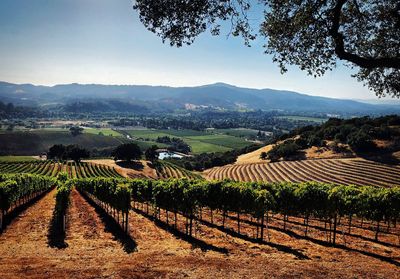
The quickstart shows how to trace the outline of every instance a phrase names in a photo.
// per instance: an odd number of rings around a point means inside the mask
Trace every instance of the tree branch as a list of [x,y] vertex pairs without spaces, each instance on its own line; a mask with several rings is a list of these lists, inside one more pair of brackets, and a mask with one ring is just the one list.
[[337,0],[336,6],[332,10],[332,25],[329,32],[333,39],[335,43],[335,53],[339,59],[346,60],[355,64],[362,68],[370,68],[368,69],[384,67],[385,68],[393,68],[400,69],[400,58],[396,57],[370,58],[363,57],[346,51],[344,44],[344,38],[343,34],[339,32],[341,12],[344,5],[348,0]]

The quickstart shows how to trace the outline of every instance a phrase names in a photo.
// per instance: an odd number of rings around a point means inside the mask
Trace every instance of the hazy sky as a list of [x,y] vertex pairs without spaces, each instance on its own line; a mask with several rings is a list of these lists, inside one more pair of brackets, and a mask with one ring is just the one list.
[[359,99],[372,99],[376,96],[350,76],[350,70],[342,65],[322,78],[315,79],[295,68],[290,68],[289,73],[281,75],[278,66],[271,61],[271,57],[263,54],[263,39],[256,41],[251,48],[246,48],[240,38],[227,38],[224,34],[216,38],[207,33],[199,37],[193,46],[179,48],[174,48],[162,43],[158,37],[145,29],[138,19],[137,13],[132,9],[133,2],[129,0],[0,0],[0,81],[49,85],[64,83],[139,84],[181,86],[200,85],[217,82],[224,82],[240,86],[255,88],[268,88],[292,90],[313,95]]

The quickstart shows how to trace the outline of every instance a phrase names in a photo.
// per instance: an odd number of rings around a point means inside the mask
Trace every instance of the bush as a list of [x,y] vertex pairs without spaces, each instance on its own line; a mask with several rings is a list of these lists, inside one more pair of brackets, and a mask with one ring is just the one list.
[[267,153],[268,157],[271,161],[276,161],[280,159],[281,158],[287,159],[289,157],[295,155],[301,147],[294,142],[292,141],[287,141],[281,144],[277,145],[276,145]]
[[372,137],[363,132],[359,131],[360,132],[353,133],[348,136],[348,140],[347,142],[353,151],[360,152],[366,152],[374,150],[376,147],[375,143],[372,141]]

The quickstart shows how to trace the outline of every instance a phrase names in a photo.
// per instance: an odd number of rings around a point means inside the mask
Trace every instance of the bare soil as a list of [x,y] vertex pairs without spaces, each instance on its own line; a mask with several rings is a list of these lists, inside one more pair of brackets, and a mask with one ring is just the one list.
[[[213,220],[216,225],[208,224],[211,220],[209,212],[203,211],[204,222],[195,222],[194,238],[184,237],[185,224],[182,215],[178,219],[178,231],[165,228],[166,215],[164,210],[161,215],[162,222],[154,222],[136,210],[129,213],[131,241],[137,245],[135,250],[125,250],[126,242],[100,210],[87,202],[76,190],[72,191],[65,242],[67,247],[62,249],[49,247],[49,228],[55,203],[53,190],[15,218],[0,237],[0,278],[187,278],[400,278],[400,250],[395,234],[382,235],[382,244],[370,240],[374,232],[367,229],[356,229],[351,233],[357,236],[346,236],[346,247],[332,248],[320,241],[325,235],[317,228],[322,224],[310,222],[311,227],[308,233],[311,239],[304,238],[301,220],[291,219],[288,225],[292,233],[287,233],[280,230],[282,223],[276,215],[270,225],[270,242],[258,243],[242,235],[235,234],[237,222],[232,214],[225,225],[232,230],[225,230],[220,227],[221,215],[215,214]],[[241,233],[252,237],[255,232],[254,227],[241,222]],[[173,214],[169,214],[169,222],[173,224]],[[358,234],[364,234],[362,239]],[[340,245],[344,241],[339,239]]]

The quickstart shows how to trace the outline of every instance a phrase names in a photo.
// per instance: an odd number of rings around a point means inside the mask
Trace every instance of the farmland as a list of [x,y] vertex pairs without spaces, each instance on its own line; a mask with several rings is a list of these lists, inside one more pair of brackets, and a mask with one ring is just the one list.
[[[186,277],[225,277],[239,278],[249,276],[259,278],[272,276],[282,278],[303,276],[305,272],[315,278],[338,277],[357,277],[396,278],[399,271],[398,264],[399,250],[397,245],[398,227],[382,225],[378,241],[374,240],[378,228],[371,217],[363,219],[354,216],[351,221],[344,215],[336,226],[336,246],[331,245],[333,228],[319,214],[318,204],[314,203],[308,208],[314,212],[303,221],[303,214],[296,212],[305,204],[298,201],[288,217],[284,213],[285,201],[279,202],[279,192],[298,188],[302,190],[292,198],[303,199],[303,193],[320,195],[313,187],[335,192],[335,187],[322,184],[296,184],[266,185],[273,196],[264,196],[265,190],[257,189],[263,186],[226,183],[218,184],[196,181],[185,186],[179,180],[166,182],[159,181],[129,180],[118,186],[131,190],[131,194],[118,191],[121,199],[113,199],[113,180],[103,180],[84,179],[75,181],[76,188],[71,189],[70,202],[66,211],[67,221],[63,239],[54,239],[50,227],[57,203],[55,190],[41,191],[33,203],[26,205],[21,214],[16,213],[17,217],[7,221],[7,227],[0,236],[1,272],[2,277],[41,277],[45,275],[53,278],[78,277],[115,277],[119,278],[143,276],[148,278],[165,277],[181,278]],[[276,199],[275,212],[260,215],[252,209],[252,203],[260,200],[238,200],[232,199],[243,186],[254,192],[244,191],[271,199]],[[123,205],[122,195],[132,195],[130,204]],[[208,199],[201,201],[200,197],[208,193],[208,189],[213,189]],[[130,208],[124,220],[119,212]],[[366,193],[374,192],[373,188],[359,188]],[[186,194],[192,197],[189,203],[183,203]],[[212,198],[216,195],[222,199],[214,203]],[[127,229],[128,235],[123,234],[122,228]],[[343,266],[353,265],[351,271]],[[148,187],[153,190],[149,192],[144,191]],[[198,197],[199,190],[205,193]],[[260,210],[269,210],[263,206]],[[282,262],[286,267],[282,271]],[[188,219],[190,215],[190,231]],[[377,193],[384,191],[377,189]]]
[[148,129],[146,130],[133,130],[127,131],[134,139],[142,141],[146,140],[148,142],[160,146],[156,141],[157,138],[166,136],[179,138],[186,142],[191,148],[194,154],[214,152],[223,152],[244,147],[253,144],[237,136],[232,136],[217,132],[213,132],[189,130],[152,130]]
[[35,130],[36,131],[24,132],[14,132],[0,133],[0,152],[4,155],[37,155],[43,152],[47,152],[50,147],[55,144],[76,144],[89,149],[97,149],[114,147],[126,141],[124,138],[105,136],[94,134],[85,133],[77,136],[72,136],[69,131],[57,131]]
[[31,156],[0,156],[0,162],[20,162],[33,161],[38,160]]
[[119,132],[112,129],[102,128],[86,128],[82,131],[85,133],[92,134],[102,135],[107,136],[120,137],[123,135],[119,133]]
[[396,165],[387,165],[361,159],[323,159],[319,160],[286,161],[273,163],[263,163],[237,164],[214,168],[206,171],[205,176],[209,179],[232,179],[238,181],[259,181],[272,182],[289,181],[293,182],[316,181],[340,184],[371,185],[376,186],[389,187],[395,185],[400,185],[400,166]]
[[[55,144],[62,144],[67,145],[72,144],[76,144],[89,150],[96,149],[110,149],[128,141],[138,144],[143,151],[153,145],[165,148],[166,144],[156,142],[156,138],[166,136],[179,138],[186,142],[191,148],[194,154],[213,152],[223,152],[244,147],[253,144],[239,137],[218,132],[209,133],[211,132],[188,130],[152,130],[148,129],[121,131],[105,128],[98,129],[94,128],[85,128],[82,135],[72,136],[68,129],[64,129],[50,128],[48,129],[39,129],[20,131],[2,131],[0,134],[0,155],[37,155],[43,152],[47,152],[50,147]],[[128,140],[125,135],[130,135],[132,139]]]
[[55,162],[48,160],[50,161],[30,161],[0,162],[0,173],[15,174],[19,174],[23,173],[32,174],[44,175],[48,176],[55,177],[61,172],[66,172],[69,178],[86,178],[102,176],[105,177],[123,177],[115,169],[108,166],[98,164],[86,163],[85,162],[77,163],[71,161],[67,162]]
[[304,121],[309,122],[316,123],[320,124],[325,122],[329,119],[325,118],[310,117],[300,116],[279,116],[275,118],[282,119],[286,119],[292,121]]

